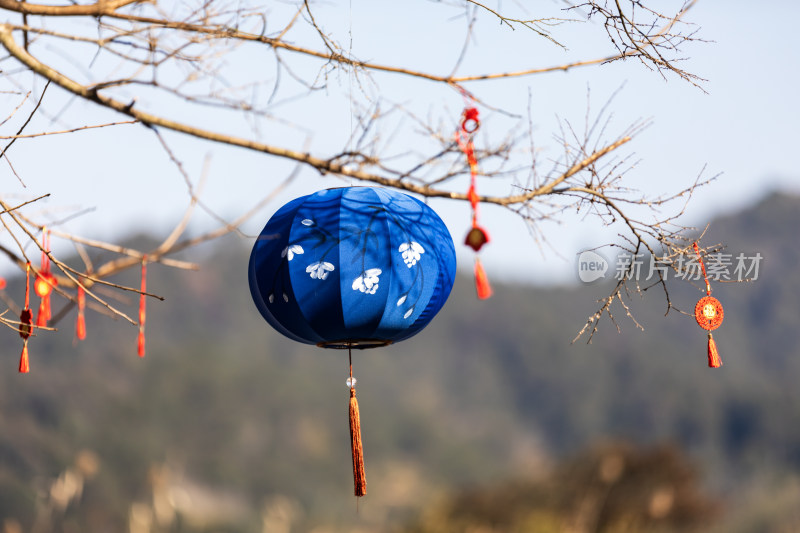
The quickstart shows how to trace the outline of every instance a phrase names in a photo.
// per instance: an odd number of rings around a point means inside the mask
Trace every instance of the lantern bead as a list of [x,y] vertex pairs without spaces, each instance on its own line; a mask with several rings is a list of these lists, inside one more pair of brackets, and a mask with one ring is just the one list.
[[357,380],[356,378],[351,376],[346,379],[346,386],[349,388],[354,388],[357,382]]

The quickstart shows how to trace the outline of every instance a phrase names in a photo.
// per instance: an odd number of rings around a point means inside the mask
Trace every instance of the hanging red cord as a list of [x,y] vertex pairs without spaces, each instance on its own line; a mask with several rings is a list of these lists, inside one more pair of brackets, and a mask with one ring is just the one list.
[[141,279],[139,311],[139,329],[137,343],[137,347],[138,357],[145,357],[145,330],[146,308],[146,296],[145,298],[146,286],[147,260],[147,254],[144,254],[142,258]]
[[693,247],[696,254],[702,270],[706,286],[706,296],[701,298],[696,304],[694,313],[696,321],[700,327],[708,331],[708,365],[712,368],[717,368],[723,365],[712,335],[711,331],[718,328],[721,324],[724,318],[724,311],[721,303],[715,298],[711,296],[711,289],[705,266],[700,253],[698,243],[694,242]]
[[31,263],[27,261],[26,268],[26,278],[25,305],[20,315],[20,320],[19,333],[24,342],[18,369],[20,373],[29,373],[29,361],[27,344],[32,332],[32,314],[30,308],[30,275]]
[[[478,224],[478,207],[480,200],[476,187],[476,178],[478,173],[477,160],[474,149],[473,134],[480,128],[479,111],[474,105],[474,98],[465,90],[459,87],[458,88],[465,100],[465,105],[460,126],[456,134],[456,141],[459,147],[465,155],[470,169],[470,184],[467,194],[472,210],[472,227],[468,232],[464,242],[477,253],[486,244],[490,241],[488,234],[484,228]],[[478,299],[488,299],[493,293],[484,269],[476,254],[475,267],[475,280]]]

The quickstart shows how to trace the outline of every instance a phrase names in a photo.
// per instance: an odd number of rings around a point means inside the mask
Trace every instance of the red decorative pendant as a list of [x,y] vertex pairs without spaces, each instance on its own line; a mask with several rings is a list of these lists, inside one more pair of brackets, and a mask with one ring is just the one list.
[[26,278],[25,305],[20,315],[19,335],[23,340],[23,348],[18,369],[20,373],[29,373],[28,340],[32,333],[33,327],[32,313],[30,309],[30,271],[31,265],[29,261],[26,265]]
[[36,321],[36,325],[41,327],[46,326],[51,317],[50,296],[53,289],[58,284],[56,279],[50,270],[50,261],[49,256],[50,248],[49,231],[45,226],[42,233],[42,250],[40,270],[34,282],[34,291],[41,299]]
[[722,366],[722,362],[718,352],[716,344],[710,331],[717,329],[722,323],[724,319],[724,310],[722,305],[719,300],[711,296],[711,288],[708,279],[704,263],[700,254],[697,242],[692,245],[696,253],[703,272],[706,288],[707,295],[699,300],[695,307],[694,313],[696,321],[700,327],[708,331],[708,366],[711,368],[718,368]]
[[[489,236],[485,229],[478,224],[478,207],[480,199],[476,189],[476,179],[478,171],[477,162],[472,138],[474,133],[480,128],[479,111],[474,105],[474,100],[470,94],[461,87],[457,87],[465,100],[465,108],[462,114],[461,124],[456,133],[456,142],[466,157],[470,171],[470,186],[467,193],[472,212],[472,227],[466,235],[464,243],[478,253],[483,246],[489,242]],[[492,293],[487,276],[479,260],[476,257],[475,270],[475,277],[476,291],[479,299],[485,299],[490,297]]]

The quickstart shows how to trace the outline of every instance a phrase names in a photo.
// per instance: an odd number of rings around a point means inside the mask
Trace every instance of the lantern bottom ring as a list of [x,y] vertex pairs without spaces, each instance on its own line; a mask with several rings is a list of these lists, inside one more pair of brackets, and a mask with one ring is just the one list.
[[318,347],[332,349],[366,349],[382,347],[392,344],[392,340],[378,339],[347,339],[349,340],[327,341],[321,342],[317,344]]

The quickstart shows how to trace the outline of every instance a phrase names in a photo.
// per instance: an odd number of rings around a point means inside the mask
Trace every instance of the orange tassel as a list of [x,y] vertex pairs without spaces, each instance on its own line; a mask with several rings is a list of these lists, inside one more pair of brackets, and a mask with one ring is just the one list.
[[479,299],[487,299],[492,296],[493,292],[489,283],[488,278],[479,259],[476,259],[474,271],[477,295]]
[[85,315],[84,317],[85,303],[85,292],[82,286],[79,284],[77,295],[78,313],[76,325],[76,335],[79,340],[84,340],[86,336]]
[[366,495],[366,483],[363,454],[363,448],[361,436],[359,407],[357,401],[355,388],[350,388],[349,413],[352,459],[353,459],[354,491],[355,497],[362,497]]
[[19,373],[29,373],[29,360],[28,353],[27,340],[25,340],[22,351],[19,366]]
[[722,362],[717,349],[716,344],[711,333],[708,333],[708,366],[711,368],[718,368],[722,366]]
[[47,307],[48,297],[42,297],[38,311],[36,321],[36,325],[40,327],[47,325]]

